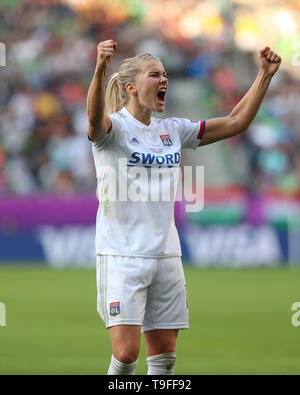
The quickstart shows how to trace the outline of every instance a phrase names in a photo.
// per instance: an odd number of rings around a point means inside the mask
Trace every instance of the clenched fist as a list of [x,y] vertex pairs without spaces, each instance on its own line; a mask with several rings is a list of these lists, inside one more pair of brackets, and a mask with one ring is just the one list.
[[266,46],[265,48],[260,51],[260,61],[261,69],[265,71],[268,75],[273,76],[277,71],[281,63],[281,57],[270,48],[270,47]]
[[113,56],[115,51],[117,48],[117,43],[112,40],[107,40],[99,43],[97,47],[97,67],[105,70],[111,60],[112,56]]

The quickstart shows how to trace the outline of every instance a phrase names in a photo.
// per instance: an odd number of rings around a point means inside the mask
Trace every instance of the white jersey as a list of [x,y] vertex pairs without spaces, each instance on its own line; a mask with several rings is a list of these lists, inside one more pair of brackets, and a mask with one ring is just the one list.
[[[174,198],[164,200],[161,195],[155,199],[143,190],[150,186],[150,172],[159,169],[159,172],[171,172],[169,178],[159,178],[159,184],[166,183],[171,190],[176,190],[176,181],[180,172],[181,148],[189,148],[196,149],[200,143],[205,127],[205,121],[193,121],[181,118],[151,119],[150,125],[146,126],[131,115],[124,106],[119,112],[109,115],[113,125],[103,138],[92,144],[92,148],[97,178],[97,194],[99,202],[96,224],[96,255],[113,255],[152,258],[165,258],[175,256],[181,256],[181,250],[179,238],[174,219]],[[144,174],[149,175],[149,179],[137,188],[137,179],[143,179]]]

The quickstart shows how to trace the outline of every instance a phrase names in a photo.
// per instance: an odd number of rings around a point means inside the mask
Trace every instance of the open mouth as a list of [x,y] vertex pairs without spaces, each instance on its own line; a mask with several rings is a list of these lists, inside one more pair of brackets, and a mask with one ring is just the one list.
[[160,103],[164,103],[165,101],[166,96],[167,92],[167,89],[166,88],[162,88],[158,91],[157,96],[158,100]]

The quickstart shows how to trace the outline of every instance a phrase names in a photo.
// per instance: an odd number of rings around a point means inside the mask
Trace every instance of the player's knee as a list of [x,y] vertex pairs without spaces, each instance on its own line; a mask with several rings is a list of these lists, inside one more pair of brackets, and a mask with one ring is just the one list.
[[129,349],[123,348],[114,353],[115,358],[122,363],[127,364],[133,363],[134,362],[138,359],[139,351],[138,349],[134,348]]
[[165,339],[165,342],[161,342],[161,343],[156,345],[156,354],[164,354],[174,352],[176,351],[176,338],[171,338],[169,339]]
[[151,345],[152,353],[156,355],[163,354],[171,353],[176,351],[176,337],[171,337],[168,339],[161,339],[159,343]]

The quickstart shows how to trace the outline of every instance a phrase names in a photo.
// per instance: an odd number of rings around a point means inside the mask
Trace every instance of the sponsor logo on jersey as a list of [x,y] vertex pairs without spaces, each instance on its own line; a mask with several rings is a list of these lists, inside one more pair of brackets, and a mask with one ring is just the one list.
[[178,152],[168,154],[164,155],[156,155],[148,153],[134,152],[133,152],[131,156],[131,158],[128,162],[131,164],[137,164],[137,163],[145,165],[150,165],[154,164],[161,165],[175,165],[180,163],[180,153]]
[[120,314],[120,302],[113,302],[115,303],[110,303],[110,315],[115,316],[119,314]]
[[165,146],[170,146],[174,144],[172,142],[169,135],[167,134],[165,135],[160,135],[160,138],[162,142]]

